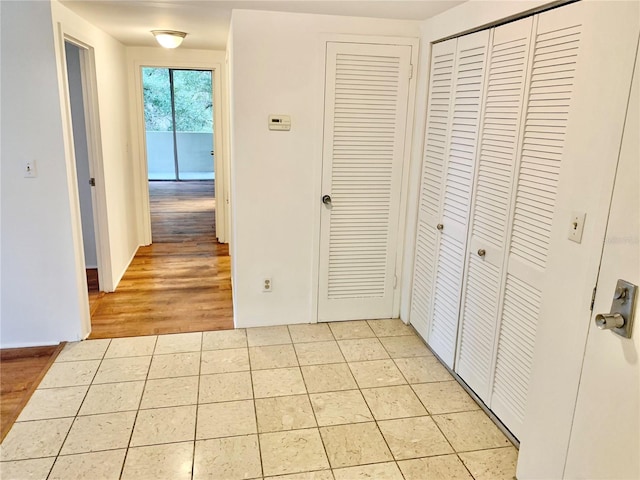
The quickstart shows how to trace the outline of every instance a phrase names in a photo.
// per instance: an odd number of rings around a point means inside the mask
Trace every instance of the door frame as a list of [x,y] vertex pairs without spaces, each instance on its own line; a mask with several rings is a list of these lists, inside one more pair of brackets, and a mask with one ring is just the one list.
[[[318,134],[317,144],[323,153],[326,76],[326,51],[328,43],[353,43],[407,46],[411,48],[410,61],[413,68],[412,75],[409,81],[407,113],[405,135],[402,158],[401,185],[398,224],[397,249],[395,259],[395,273],[397,280],[393,297],[392,318],[400,317],[400,304],[403,287],[403,262],[407,231],[407,219],[409,176],[414,127],[415,105],[418,75],[419,50],[420,42],[419,38],[413,37],[383,36],[340,34],[320,34],[318,44],[317,63],[317,70],[320,74],[317,82],[318,94],[316,106],[318,114],[317,127]],[[316,180],[313,193],[314,197],[312,203],[316,220],[313,227],[312,236],[313,263],[310,267],[311,283],[311,296],[309,320],[313,323],[317,323],[319,315],[318,309],[319,305],[320,267],[320,241],[321,231],[323,163],[324,159],[321,152],[320,161],[314,167],[312,174]]]
[[76,285],[78,292],[78,303],[81,325],[81,338],[86,338],[91,331],[91,319],[87,283],[78,188],[77,181],[76,162],[67,70],[67,61],[64,42],[68,42],[79,48],[85,119],[85,127],[87,138],[89,168],[96,184],[92,191],[92,202],[98,271],[100,290],[109,292],[114,290],[110,249],[105,182],[101,137],[96,70],[95,51],[92,45],[80,39],[80,36],[69,31],[59,22],[57,28],[56,46],[61,63],[58,64],[61,99],[63,137],[67,172],[67,186],[69,194],[71,213],[71,231],[74,247],[76,270]]
[[137,174],[137,180],[139,195],[137,204],[140,232],[140,243],[144,245],[152,244],[150,205],[148,182],[148,167],[146,143],[146,133],[144,115],[144,103],[142,79],[141,71],[143,67],[158,68],[201,70],[212,71],[214,115],[213,116],[214,158],[216,214],[215,212],[216,236],[221,243],[228,243],[227,220],[228,214],[227,203],[223,200],[227,197],[226,186],[226,180],[228,173],[222,127],[222,68],[221,63],[196,61],[168,61],[159,59],[151,61],[135,61],[133,65],[135,106],[135,124],[137,132],[138,153],[137,158],[134,162],[134,169]]

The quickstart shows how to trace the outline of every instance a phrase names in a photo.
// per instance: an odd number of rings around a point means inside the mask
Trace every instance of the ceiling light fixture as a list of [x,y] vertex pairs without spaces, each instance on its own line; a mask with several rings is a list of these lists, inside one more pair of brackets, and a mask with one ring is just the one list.
[[187,33],[178,31],[166,30],[152,30],[151,32],[162,47],[171,49],[176,48],[181,45],[182,41],[186,37]]

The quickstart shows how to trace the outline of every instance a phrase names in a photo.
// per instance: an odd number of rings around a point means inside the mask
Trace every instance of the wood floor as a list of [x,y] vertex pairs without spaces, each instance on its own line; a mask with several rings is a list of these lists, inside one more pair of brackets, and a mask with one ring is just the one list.
[[57,346],[50,346],[26,348],[6,349],[0,350],[0,441],[2,441],[46,373],[64,344]]
[[215,203],[213,182],[199,181],[195,182],[149,182],[153,244],[140,248],[115,292],[92,297],[92,332],[89,338],[105,338],[227,329],[233,328],[233,319],[230,274],[230,259],[227,245],[217,243],[215,235]]

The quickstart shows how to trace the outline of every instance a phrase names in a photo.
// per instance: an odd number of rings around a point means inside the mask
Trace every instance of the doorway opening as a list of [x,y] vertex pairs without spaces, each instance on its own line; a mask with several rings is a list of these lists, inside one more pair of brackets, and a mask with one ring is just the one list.
[[98,239],[96,222],[98,217],[95,207],[96,203],[94,188],[96,183],[90,156],[91,143],[89,136],[87,105],[88,97],[85,88],[86,81],[84,77],[85,49],[71,42],[64,40],[69,100],[77,185],[83,244],[84,259],[90,306],[100,294],[102,287],[100,280],[99,257]]

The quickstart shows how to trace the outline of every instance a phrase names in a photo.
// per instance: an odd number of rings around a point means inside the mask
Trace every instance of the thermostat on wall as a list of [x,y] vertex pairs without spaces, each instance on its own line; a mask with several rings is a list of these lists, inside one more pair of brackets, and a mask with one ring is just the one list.
[[291,120],[289,115],[269,115],[269,129],[272,130],[289,131],[291,128]]

